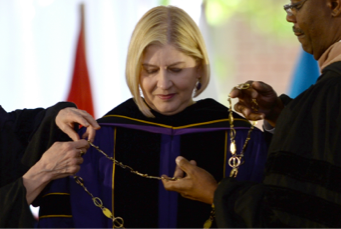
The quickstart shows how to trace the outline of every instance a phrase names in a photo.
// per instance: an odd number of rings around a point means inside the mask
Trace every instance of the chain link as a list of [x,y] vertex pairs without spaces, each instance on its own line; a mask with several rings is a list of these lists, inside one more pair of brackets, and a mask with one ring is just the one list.
[[[124,228],[124,222],[123,218],[119,217],[114,217],[114,216],[108,208],[104,207],[102,200],[98,197],[95,197],[86,187],[82,178],[77,176],[72,177],[74,178],[75,182],[83,188],[85,192],[89,194],[91,197],[93,201],[95,206],[101,208],[102,211],[105,216],[113,220],[113,228]],[[133,168],[118,161],[112,157],[109,156],[97,146],[92,143],[92,142],[88,141],[89,144],[102,154],[108,159],[112,161],[118,166],[131,172],[137,175],[145,178],[161,180],[165,179],[174,181],[178,179],[178,178],[173,177],[171,178],[165,177],[151,176],[147,174],[144,174],[134,170]]]
[[[236,131],[234,128],[234,120],[232,106],[232,101],[230,97],[228,97],[228,101],[229,105],[228,107],[229,113],[230,133],[230,151],[232,155],[228,161],[229,165],[232,169],[230,173],[230,177],[235,177],[237,176],[240,165],[244,163],[243,159],[245,150],[249,141],[251,138],[251,133],[253,130],[255,126],[255,122],[251,122],[251,127],[249,131],[248,132],[247,137],[245,141],[242,149],[240,153],[241,154],[237,154],[236,143],[235,141]],[[243,90],[250,88],[250,84],[238,84],[236,88]],[[258,107],[257,103],[254,99],[253,102],[257,104]]]
[[[255,122],[251,122],[251,127],[248,133],[242,149],[240,153],[241,154],[237,154],[237,150],[235,141],[236,131],[234,128],[234,120],[232,106],[232,101],[230,97],[228,97],[228,104],[229,102],[228,110],[229,114],[230,132],[230,151],[232,155],[228,161],[229,165],[232,169],[229,176],[234,178],[237,176],[239,167],[241,165],[245,162],[243,161],[244,153],[244,152],[250,139],[251,139],[251,133],[253,130],[255,126]],[[213,222],[215,218],[215,209],[214,204],[212,204],[212,208],[209,219],[205,221],[204,225],[203,226],[204,229],[209,229],[212,225]],[[238,84],[236,87],[237,89],[242,90],[248,89],[250,86],[250,84]],[[252,100],[254,104],[255,103],[258,107],[256,100]],[[256,111],[258,111],[258,108],[257,109]]]
[[113,221],[113,228],[124,228],[124,222],[123,218],[119,217],[114,217],[114,216],[109,209],[104,206],[102,201],[99,197],[95,197],[91,192],[90,193],[86,187],[85,188],[84,182],[82,178],[77,176],[73,176],[74,179],[76,183],[82,187],[85,191],[86,193],[90,195],[92,199],[95,206],[100,208],[105,216],[109,218]]
[[135,170],[131,167],[127,165],[125,165],[121,162],[118,161],[112,157],[110,157],[97,146],[92,143],[89,140],[89,144],[93,147],[99,152],[105,156],[107,158],[112,161],[117,165],[124,169],[129,171],[130,172],[142,177],[150,179],[154,179],[161,180],[165,179],[173,181],[177,180],[178,178],[173,177],[171,178],[166,177],[150,176],[151,175],[141,173]]

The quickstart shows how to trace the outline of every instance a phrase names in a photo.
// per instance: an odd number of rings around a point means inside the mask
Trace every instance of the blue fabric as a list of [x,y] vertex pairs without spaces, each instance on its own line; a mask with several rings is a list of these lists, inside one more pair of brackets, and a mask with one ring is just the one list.
[[[159,228],[177,228],[177,213],[178,193],[174,192],[170,192],[165,190],[161,181],[160,180],[159,187]],[[173,174],[176,166],[174,162],[176,157],[180,155],[180,135],[175,136],[169,135],[162,135],[161,141],[160,158],[160,176],[167,174]]]
[[[95,149],[92,146],[84,156],[84,162],[80,171],[77,175],[84,178],[85,185],[93,195],[102,199],[105,207],[112,210],[112,163]],[[71,193],[76,195],[71,195],[71,199],[72,211],[74,219],[74,225],[76,228],[99,227],[112,227],[111,221],[104,217],[102,211],[94,205],[89,195],[78,185],[70,178]],[[264,166],[265,157],[257,158],[261,155],[259,152],[266,151],[266,144],[258,144],[262,140],[262,134],[258,133],[259,129],[251,133],[251,138],[245,151],[245,163],[240,167],[237,179],[242,180],[261,181],[262,177],[259,168]],[[159,189],[159,224],[159,228],[177,228],[178,201],[178,193],[166,191],[160,180]],[[160,160],[160,176],[164,174],[171,176],[174,172],[176,164],[174,162],[176,157],[180,155],[180,135],[162,135],[161,139]],[[100,131],[97,132],[97,136],[94,145],[100,145],[102,150],[113,157],[114,140],[114,128],[110,126],[102,126]],[[239,130],[236,137],[236,141],[238,153],[240,153],[249,130]],[[226,164],[226,176],[229,176],[231,168]],[[259,151],[255,152],[255,144],[259,146]],[[230,157],[230,152],[227,152],[227,156]],[[229,150],[229,143],[227,149]]]
[[[144,174],[148,174],[152,176],[165,174],[171,177],[174,173],[176,156],[181,155],[190,160],[196,160],[199,166],[208,171],[218,180],[223,179],[224,155],[224,150],[229,150],[229,144],[225,142],[225,131],[229,132],[229,126],[227,108],[213,100],[202,100],[190,106],[180,113],[173,116],[166,116],[155,113],[156,119],[150,119],[143,116],[138,109],[134,101],[130,99],[119,106],[109,113],[109,116],[118,116],[122,118],[109,117],[98,120],[102,127],[96,133],[95,144],[111,157],[116,149],[116,159],[121,162]],[[141,178],[117,166],[114,170],[113,163],[95,149],[91,147],[84,156],[84,162],[76,176],[82,177],[87,188],[95,197],[99,197],[103,202],[103,206],[111,210],[115,217],[122,217],[125,221],[125,226],[132,228],[155,228],[159,227],[200,228],[209,215],[211,210],[209,205],[196,201],[186,199],[173,192],[166,192],[160,181]],[[71,178],[66,178],[70,191],[69,201],[65,198],[56,199],[54,195],[42,200],[41,210],[45,216],[58,215],[57,206],[70,206],[64,210],[66,216],[72,215],[74,224],[66,227],[73,228],[101,228],[112,227],[112,221],[105,217],[100,208],[95,206],[90,196]],[[240,166],[238,180],[260,180],[266,156],[266,145],[262,138],[263,133],[255,128],[245,153],[245,163]],[[248,122],[235,113],[236,139],[237,150],[239,153],[242,148],[250,126]],[[56,219],[50,218],[51,225],[45,223],[46,227],[64,227],[61,221],[57,226],[52,222]],[[226,177],[232,169],[226,165]],[[113,136],[117,126],[117,137]],[[66,222],[71,218],[59,219]],[[227,160],[232,155],[227,152]],[[115,184],[113,184],[113,173],[115,177]],[[60,183],[56,180],[51,183]]]
[[[40,228],[49,228],[53,227],[62,228],[73,228],[74,226],[72,218],[65,216],[67,217],[58,217],[40,218],[37,227]],[[70,193],[69,184],[68,186],[69,180],[70,179],[74,180],[73,179],[73,178],[66,177],[66,178],[54,180],[55,181],[51,182],[48,189],[43,191],[42,194],[42,198],[44,202],[44,197],[46,194],[57,193],[68,194]]]
[[[84,184],[87,188],[95,197],[99,197],[102,201],[105,207],[112,211],[112,197],[113,193],[112,186],[112,181],[113,163],[108,160],[105,156],[98,152],[95,148],[91,147],[83,157],[84,159],[81,169],[76,175],[83,178]],[[104,216],[101,209],[95,206],[89,194],[84,191],[82,187],[77,184],[73,179],[70,179],[71,204],[74,221],[74,227],[79,228],[85,228],[112,227],[112,221]],[[101,145],[101,149],[111,157],[113,156],[114,140],[113,142],[114,136],[113,128],[102,128],[100,137],[96,137],[94,144],[97,145]]]
[[[52,227],[99,228],[112,227],[112,221],[104,216],[101,209],[95,206],[90,196],[71,178],[57,180],[52,183],[53,187],[49,191],[57,192],[59,190],[64,190],[65,186],[69,186],[71,195],[70,198],[73,218],[62,218],[58,219],[54,218],[49,218],[42,220],[39,227]],[[113,163],[91,146],[84,156],[84,162],[80,170],[76,175],[84,179],[84,184],[92,194],[102,200],[105,207],[112,211],[113,193],[112,179],[113,169]],[[266,152],[266,144],[258,144],[264,140],[261,132],[257,128],[251,133],[251,138],[245,151],[245,163],[240,167],[237,179],[244,180],[261,181],[262,175],[259,169],[264,167],[265,155],[259,152]],[[178,219],[178,194],[174,192],[166,192],[160,180],[159,187],[159,209],[158,228],[176,228]],[[181,135],[169,135],[163,134],[161,137],[160,160],[160,170],[159,176],[165,174],[171,177],[174,172],[176,164],[174,162],[176,157],[180,155],[180,144]],[[111,157],[113,156],[114,142],[114,126],[102,126],[100,131],[97,132],[94,144],[98,146]],[[237,132],[236,139],[237,150],[239,154],[243,146],[248,133],[247,129],[241,129]],[[229,176],[231,168],[226,164],[226,176]],[[227,148],[227,157],[230,158],[229,145],[228,141]],[[69,183],[68,185],[62,184],[66,179]],[[119,217],[117,213],[113,212],[114,216]]]
[[313,84],[315,84],[315,83],[318,78],[320,74],[318,63],[311,54],[308,53],[302,50],[295,69],[292,80],[291,85],[289,92],[289,96],[293,98],[297,97],[300,94],[307,89]]
[[57,217],[53,217],[55,218],[48,218],[40,219],[37,225],[37,228],[73,228],[73,218]]
[[[260,152],[267,152],[267,145],[258,143],[263,141],[263,135],[258,132],[259,130],[254,129],[251,133],[251,138],[248,143],[244,153],[243,163],[238,170],[238,174],[235,180],[244,181],[248,181],[261,182],[263,178],[263,170],[260,168],[264,168],[265,161],[266,159],[265,155]],[[239,130],[236,135],[235,139],[237,147],[237,154],[240,154],[248,134],[248,130]],[[229,177],[232,168],[228,165],[228,160],[231,155],[229,150],[230,142],[230,136],[229,138],[227,148],[227,155],[226,170],[225,177]]]

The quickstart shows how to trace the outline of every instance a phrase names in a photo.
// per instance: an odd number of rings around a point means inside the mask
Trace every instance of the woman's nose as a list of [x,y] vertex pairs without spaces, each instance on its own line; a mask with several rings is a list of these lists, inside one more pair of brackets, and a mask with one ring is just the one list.
[[162,69],[159,71],[158,78],[157,87],[163,90],[166,90],[170,88],[173,84],[169,76],[169,72],[168,74],[167,69]]

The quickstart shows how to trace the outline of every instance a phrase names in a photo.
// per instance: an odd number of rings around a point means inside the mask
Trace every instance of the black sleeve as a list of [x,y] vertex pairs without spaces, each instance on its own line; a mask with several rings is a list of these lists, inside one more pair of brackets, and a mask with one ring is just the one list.
[[263,201],[265,190],[264,185],[248,181],[237,181],[233,178],[225,178],[219,185],[215,193],[214,200],[216,220],[217,224],[219,228],[238,228],[255,227],[257,228],[265,226],[262,220],[262,215],[265,211]]
[[282,102],[284,106],[287,106],[293,99],[288,96],[284,94],[280,95],[279,97]]
[[[289,104],[293,99],[288,96],[284,94],[283,94],[279,96],[280,99],[284,105],[285,106]],[[266,142],[268,146],[270,145],[272,140],[273,134],[267,131],[263,131],[264,135],[265,142]]]
[[[35,138],[35,133],[42,129],[42,125],[46,128],[52,128],[44,132],[55,131],[61,134],[61,132],[55,124],[55,119],[59,111],[66,107],[75,107],[73,103],[62,102],[46,109],[41,108],[33,109],[28,109],[18,110],[8,113],[0,107],[0,228],[9,227],[33,227],[33,218],[26,200],[26,191],[21,178],[27,171],[32,166],[39,160],[42,153],[45,152],[36,151],[35,148],[30,146],[32,141],[39,142],[40,140]],[[40,135],[41,141],[45,143],[48,136]]]
[[27,147],[24,155],[22,159],[22,163],[28,167],[32,167],[37,161],[39,161],[42,155],[54,142],[59,141],[66,141],[71,140],[67,135],[63,133],[55,123],[55,119],[59,111],[64,108],[69,107],[77,107],[73,103],[65,102],[61,102],[47,109],[43,117],[40,118],[40,123],[30,138],[30,142]]
[[15,181],[5,186],[0,188],[0,228],[19,228],[17,227],[25,228],[29,228],[33,227],[34,223],[34,219],[33,217],[26,199],[26,190],[23,184],[22,178],[20,178]]

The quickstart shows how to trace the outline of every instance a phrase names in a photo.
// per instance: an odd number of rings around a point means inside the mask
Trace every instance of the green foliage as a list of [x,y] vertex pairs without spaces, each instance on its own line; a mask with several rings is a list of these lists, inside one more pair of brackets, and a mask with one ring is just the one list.
[[171,0],[159,0],[160,3],[158,4],[166,6],[169,5],[170,1]]
[[250,28],[258,32],[266,34],[268,36],[274,36],[279,39],[292,37],[292,27],[286,20],[286,14],[283,9],[283,5],[289,3],[289,0],[205,0],[206,8],[206,14],[209,25],[216,26],[232,21],[236,18],[240,18],[250,24]]

